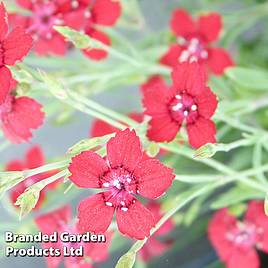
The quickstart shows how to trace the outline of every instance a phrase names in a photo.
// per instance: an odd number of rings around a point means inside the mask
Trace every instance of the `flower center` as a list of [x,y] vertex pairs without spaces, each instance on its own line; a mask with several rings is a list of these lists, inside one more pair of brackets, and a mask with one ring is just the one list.
[[119,208],[124,211],[127,211],[130,204],[133,203],[134,199],[130,194],[139,192],[137,189],[137,181],[135,177],[132,173],[125,169],[121,167],[112,169],[102,177],[102,187],[107,188],[109,194],[104,197],[106,205],[115,207]]
[[169,110],[173,119],[178,122],[181,123],[186,119],[187,123],[191,123],[195,122],[198,116],[198,107],[193,98],[193,97],[188,94],[184,93],[180,94],[177,94],[174,99],[170,102],[169,106]]
[[199,38],[195,37],[188,40],[184,39],[179,40],[179,43],[183,46],[184,50],[182,52],[179,58],[179,61],[182,62],[188,61],[191,62],[202,61],[207,59],[208,57],[208,53],[205,46],[201,40]]
[[260,239],[260,235],[261,236],[263,232],[262,228],[256,228],[258,227],[251,223],[243,223],[239,222],[231,231],[227,233],[227,239],[232,242],[239,247],[244,248],[249,248],[255,246]]
[[63,22],[61,19],[62,15],[57,13],[56,12],[56,6],[52,3],[47,2],[49,3],[39,4],[35,4],[33,10],[34,15],[31,19],[31,24],[28,30],[30,33],[35,34],[40,37],[46,38],[48,39],[52,38],[53,26],[63,24]]

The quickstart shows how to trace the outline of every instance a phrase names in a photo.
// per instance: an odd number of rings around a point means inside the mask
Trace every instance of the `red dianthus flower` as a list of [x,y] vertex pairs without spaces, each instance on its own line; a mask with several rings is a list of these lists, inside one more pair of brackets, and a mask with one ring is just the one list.
[[210,89],[205,83],[205,73],[198,63],[189,63],[185,62],[180,64],[173,70],[172,75],[173,84],[171,88],[166,85],[164,81],[157,78],[156,82],[151,83],[152,87],[147,87],[143,89],[143,104],[146,114],[152,117],[149,123],[149,128],[147,134],[150,139],[157,142],[171,141],[176,137],[177,133],[185,121],[190,145],[197,148],[209,142],[214,143],[215,139],[216,130],[214,122],[210,119],[213,115],[217,106],[217,101],[216,97]]
[[[7,171],[20,171],[28,169],[33,169],[41,166],[45,164],[45,158],[42,150],[39,146],[35,146],[30,149],[27,152],[25,156],[25,160],[24,161],[18,160],[14,160],[7,163],[6,168]],[[11,189],[10,193],[10,197],[13,204],[15,203],[17,199],[26,189],[27,188],[35,183],[36,183],[53,175],[54,175],[55,172],[45,172],[47,173],[42,173],[28,178],[20,183]],[[42,204],[45,198],[45,190],[40,191],[40,196],[38,201],[37,204],[34,209],[39,209]],[[56,182],[48,185],[47,188],[52,189],[58,184],[58,181]]]
[[[113,26],[121,13],[120,3],[118,1],[108,0],[54,0],[50,1],[40,0],[35,1],[29,0],[17,0],[17,3],[22,7],[27,9],[32,12],[32,16],[22,16],[18,14],[14,14],[12,17],[13,24],[15,25],[19,24],[24,26],[24,28],[34,36],[36,40],[35,45],[35,51],[40,55],[56,54],[57,55],[64,55],[70,46],[58,32],[53,29],[54,26],[61,26],[65,25],[83,32],[107,45],[112,44],[108,36],[102,32],[96,29],[95,25],[108,26]],[[84,53],[91,58],[97,60],[104,58],[107,54],[105,51],[97,49],[84,50]]]
[[209,224],[208,231],[210,241],[216,250],[221,260],[226,263],[228,268],[260,268],[260,263],[256,249],[268,253],[268,218],[264,213],[263,202],[257,201],[251,201],[248,206],[248,208],[243,221],[239,221],[229,212],[227,208],[222,209],[215,213]]
[[[59,240],[57,243],[50,242],[46,243],[42,243],[44,248],[57,248],[62,251],[62,247],[76,247],[83,246],[84,250],[84,257],[70,257],[64,258],[64,260],[66,267],[83,268],[94,268],[91,262],[100,262],[104,261],[108,258],[109,254],[108,250],[112,237],[112,232],[108,232],[106,235],[106,242],[98,243],[93,243],[75,242],[65,243]],[[59,234],[63,232],[67,232],[70,234],[78,234],[76,226],[72,226],[71,219],[71,206],[65,206],[54,211],[38,217],[35,221],[37,225],[42,233],[50,235],[54,232],[58,232]],[[60,264],[62,260],[62,254],[57,257],[52,256],[46,257],[46,261],[49,268],[57,268]],[[86,260],[87,257],[90,260]]]
[[24,29],[20,27],[16,27],[8,34],[8,18],[6,10],[4,5],[1,1],[0,6],[0,81],[0,106],[4,100],[9,90],[9,86],[11,78],[11,74],[9,70],[6,66],[11,66],[15,65],[19,61],[21,61],[28,53],[32,47],[33,41],[30,35],[25,33]]
[[[21,143],[29,140],[32,136],[31,129],[36,129],[40,127],[43,123],[44,117],[44,113],[41,111],[42,105],[33,99],[25,96],[19,97],[14,96],[10,88],[15,86],[14,79],[13,81],[9,75],[9,81],[6,80],[6,77],[2,77],[0,74],[0,92],[5,92],[0,99],[0,127],[3,131],[5,135],[11,142],[16,143]],[[8,75],[10,72],[5,69],[0,71],[1,73]]]
[[106,231],[111,223],[115,211],[116,213],[116,220],[120,232],[136,239],[143,239],[149,236],[151,228],[155,225],[155,219],[152,213],[139,202],[133,195],[137,194],[141,196],[154,199],[160,197],[172,183],[174,176],[171,169],[166,167],[156,159],[143,158],[143,152],[141,146],[140,141],[135,132],[127,129],[125,131],[117,132],[116,136],[110,139],[107,145],[107,158],[104,159],[93,151],[85,151],[74,157],[69,167],[71,175],[70,180],[78,186],[85,188],[103,188],[105,191],[89,197],[81,202],[78,209],[78,228],[81,232],[88,231],[97,233]]
[[175,36],[178,38],[178,42],[170,46],[169,50],[166,53],[161,59],[161,63],[172,67],[176,66],[178,62],[182,62],[186,61],[191,62],[196,61],[200,64],[205,65],[208,69],[210,71],[217,75],[223,74],[225,68],[233,65],[233,61],[228,53],[225,49],[217,47],[212,47],[211,44],[219,39],[219,35],[222,27],[222,22],[220,14],[216,13],[211,13],[207,15],[200,16],[196,22],[192,18],[184,9],[176,9],[173,13],[170,23],[170,27]]

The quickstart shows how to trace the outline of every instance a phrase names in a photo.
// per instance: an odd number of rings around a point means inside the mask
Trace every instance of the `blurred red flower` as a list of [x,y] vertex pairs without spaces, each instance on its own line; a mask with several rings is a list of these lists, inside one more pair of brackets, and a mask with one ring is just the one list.
[[[173,223],[172,219],[168,219],[154,234],[153,236],[149,238],[149,239],[139,252],[141,259],[145,262],[149,262],[152,258],[163,255],[172,245],[172,241],[160,241],[161,236],[167,235],[169,233],[175,228],[175,224]],[[147,207],[153,214],[155,218],[156,222],[157,222],[162,218],[163,214],[161,211],[161,208],[159,203],[152,201],[148,203]]]
[[[96,25],[107,26],[113,26],[121,13],[120,3],[118,1],[108,0],[54,0],[50,1],[40,0],[35,1],[27,0],[17,0],[17,2],[20,6],[29,10],[33,14],[30,16],[23,16],[19,14],[13,14],[11,20],[13,25],[22,25],[27,31],[33,35],[36,41],[35,44],[35,50],[38,55],[47,55],[52,54],[64,56],[71,44],[66,43],[63,36],[53,29],[54,26],[61,26],[65,25],[83,32],[107,45],[112,44],[108,36],[102,32],[96,29]],[[105,51],[97,49],[89,49],[83,51],[87,56],[93,59],[98,60],[108,56]]]
[[224,48],[214,47],[211,45],[218,40],[222,26],[222,20],[220,14],[216,13],[211,13],[207,15],[200,16],[197,21],[194,21],[190,15],[184,9],[176,9],[173,13],[170,23],[170,27],[174,35],[178,38],[178,42],[171,45],[168,51],[161,58],[161,63],[169,66],[174,67],[180,62],[186,61],[191,62],[196,61],[200,64],[205,65],[207,69],[217,75],[223,74],[225,68],[233,65],[233,62],[228,52]]
[[260,263],[256,249],[268,253],[268,219],[264,212],[263,202],[259,201],[251,201],[248,205],[247,213],[246,211],[243,221],[239,221],[229,212],[227,208],[222,209],[216,212],[209,223],[208,231],[209,239],[217,252],[221,260],[226,263],[228,268],[260,268]]
[[[25,160],[14,160],[7,163],[5,169],[8,171],[20,171],[28,169],[33,169],[41,166],[45,164],[45,158],[41,147],[37,146],[34,146],[28,150],[25,156]],[[11,189],[10,194],[10,198],[13,204],[14,204],[19,196],[30,186],[57,173],[57,170],[52,172],[47,172],[36,175],[28,178]],[[36,206],[34,209],[39,209],[42,204],[45,198],[45,190],[40,191],[40,196]],[[54,189],[58,185],[59,181],[54,182],[46,187],[49,189]]]
[[164,81],[158,77],[157,80],[151,81],[149,86],[143,87],[143,104],[146,114],[152,117],[149,123],[149,128],[147,134],[149,139],[157,142],[172,141],[176,136],[184,121],[185,121],[190,145],[197,148],[209,142],[213,143],[217,140],[215,138],[216,130],[214,122],[210,119],[213,115],[217,106],[217,98],[206,84],[205,73],[198,63],[189,63],[185,62],[177,65],[172,74],[173,85],[169,88]]
[[154,199],[162,195],[169,188],[172,183],[174,176],[171,169],[166,167],[156,159],[143,158],[143,153],[140,141],[134,130],[128,130],[117,132],[116,136],[110,139],[107,144],[107,158],[104,159],[93,151],[85,151],[74,157],[69,167],[71,175],[69,179],[79,187],[86,188],[104,188],[106,191],[94,195],[80,202],[78,210],[78,229],[82,232],[89,231],[97,233],[106,231],[111,223],[115,210],[116,212],[116,219],[119,231],[127,236],[138,239],[143,239],[149,236],[151,228],[155,225],[155,219],[152,213],[137,200],[132,194],[137,194],[141,196]]
[[8,69],[0,70],[1,74],[0,77],[0,92],[5,92],[0,100],[0,125],[5,135],[11,142],[16,143],[20,143],[28,141],[32,136],[31,130],[39,128],[43,123],[44,118],[44,114],[41,110],[43,106],[33,99],[29,97],[24,96],[20,97],[14,96],[11,91],[14,86],[16,86],[16,82],[11,78],[10,73]]
[[[109,253],[109,248],[112,237],[112,232],[106,232],[106,242],[98,243],[92,243],[76,242],[64,243],[60,240],[56,243],[53,242],[43,243],[43,248],[57,248],[61,249],[65,246],[76,247],[83,246],[84,250],[84,257],[68,257],[64,258],[64,260],[66,267],[85,268],[94,268],[91,262],[102,262],[108,259]],[[62,232],[67,232],[70,234],[78,234],[76,226],[72,226],[71,221],[71,207],[67,205],[54,211],[38,217],[35,220],[38,227],[43,234],[47,234],[49,235],[55,232],[61,233]],[[60,264],[63,258],[61,253],[61,256],[57,257],[50,256],[46,258],[47,264],[49,268],[57,268]],[[90,258],[90,262],[85,259]]]

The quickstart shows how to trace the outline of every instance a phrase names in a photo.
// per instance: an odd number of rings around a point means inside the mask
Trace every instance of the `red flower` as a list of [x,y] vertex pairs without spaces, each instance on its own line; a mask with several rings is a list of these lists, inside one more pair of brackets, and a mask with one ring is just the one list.
[[32,40],[31,36],[25,33],[21,27],[17,27],[12,31],[8,34],[8,19],[6,10],[4,5],[1,1],[0,6],[0,81],[0,106],[9,90],[9,86],[11,77],[11,74],[9,70],[6,66],[11,66],[15,65],[19,61],[20,61],[27,55],[30,50],[32,46]]
[[145,108],[145,113],[153,118],[149,122],[149,129],[147,133],[149,139],[159,142],[172,141],[176,136],[184,121],[185,121],[190,145],[196,148],[210,142],[212,143],[216,141],[215,138],[216,130],[214,122],[210,120],[216,109],[217,105],[217,101],[216,97],[205,83],[205,75],[202,68],[196,63],[181,63],[173,70],[172,75],[173,85],[170,89],[163,81],[153,83],[153,87],[143,90],[143,104]]
[[[171,232],[174,228],[175,226],[172,220],[170,219],[165,222],[155,234],[151,237],[149,239],[139,252],[141,257],[144,262],[148,262],[149,261],[154,257],[160,256],[164,254],[172,245],[172,241],[165,241],[163,242],[157,239],[157,238],[167,234]],[[153,214],[157,222],[162,218],[163,214],[160,209],[160,204],[156,202],[150,202],[147,207]]]
[[[32,16],[26,17],[16,14],[12,16],[13,25],[19,24],[24,26],[36,39],[35,50],[39,55],[46,55],[50,54],[63,55],[66,53],[70,45],[66,43],[63,37],[53,29],[53,26],[62,25],[68,26],[77,30],[83,31],[92,37],[110,46],[111,41],[108,36],[95,28],[96,25],[109,26],[114,25],[121,12],[120,5],[119,3],[112,0],[56,0],[49,1],[43,0],[34,1],[28,0],[17,0],[18,4],[32,12]],[[91,58],[98,60],[105,57],[107,54],[104,50],[94,49],[92,50],[85,50],[84,53]]]
[[43,123],[44,117],[44,113],[41,111],[42,105],[41,105],[33,99],[25,96],[19,97],[14,96],[10,91],[14,84],[12,80],[7,81],[5,75],[9,76],[8,80],[10,78],[8,69],[4,69],[1,74],[5,76],[0,75],[0,92],[6,92],[2,96],[2,102],[0,98],[0,125],[5,135],[11,142],[16,143],[21,143],[29,140],[32,136],[31,129],[36,129],[40,127]]
[[215,213],[209,224],[208,231],[210,241],[216,250],[221,260],[226,263],[228,268],[259,268],[260,266],[259,259],[256,250],[257,249],[262,251],[268,253],[268,218],[264,213],[263,202],[255,201],[251,201],[248,206],[243,222],[237,220],[234,216],[230,214],[226,208],[222,209]]
[[[96,28],[97,25],[103,26],[107,26],[111,27],[116,23],[121,14],[121,8],[120,1],[116,0],[99,0],[91,1],[93,0],[88,0],[89,8],[88,10],[89,18],[88,22],[85,28],[85,33],[91,37],[109,46],[111,45],[111,41],[108,35]],[[107,52],[101,49],[87,49],[83,51],[85,55],[94,60],[100,60],[107,57]]]
[[[100,262],[104,261],[108,258],[109,254],[108,250],[112,237],[112,233],[108,232],[106,235],[106,243],[87,243],[83,242],[71,243],[64,243],[59,240],[56,244],[51,242],[43,243],[43,248],[50,248],[50,247],[62,249],[64,245],[65,246],[76,247],[83,246],[84,250],[84,257],[77,257],[68,257],[64,259],[65,265],[66,267],[85,268],[93,268],[91,261]],[[44,234],[51,234],[56,231],[57,233],[67,232],[70,234],[78,234],[76,226],[70,226],[71,216],[71,208],[68,206],[66,206],[61,208],[42,216],[35,219],[36,223],[40,230]],[[62,260],[62,253],[61,256],[57,257],[50,256],[46,258],[48,268],[57,268],[60,264]],[[90,263],[85,258],[90,258]]]
[[[45,160],[44,155],[42,150],[39,146],[35,146],[28,150],[25,156],[25,160],[24,161],[18,160],[14,160],[7,163],[6,168],[7,171],[20,171],[28,169],[33,169],[41,166],[45,164]],[[10,193],[10,197],[13,204],[14,204],[19,196],[30,186],[40,181],[53,175],[54,175],[55,172],[48,172],[40,174],[28,178],[20,183],[11,189]],[[35,208],[36,209],[40,208],[44,200],[45,196],[45,192],[44,190],[40,192],[40,196],[37,204]],[[58,183],[59,182],[56,182],[47,186],[49,189],[53,189]]]
[[143,239],[150,234],[150,230],[155,224],[155,220],[153,214],[138,201],[132,194],[137,194],[149,198],[156,198],[162,195],[171,184],[174,178],[174,176],[171,169],[164,166],[156,159],[150,159],[144,160],[140,141],[135,132],[127,129],[116,133],[115,137],[110,139],[107,145],[107,158],[104,159],[94,152],[90,151],[85,151],[73,158],[69,168],[71,173],[70,180],[78,186],[84,188],[103,188],[105,191],[92,196],[84,200],[79,204],[78,213],[78,228],[81,232],[88,231],[99,233],[105,232],[108,228],[112,220],[114,212],[116,211],[116,220],[120,232],[136,239]]
[[217,13],[211,13],[207,15],[200,16],[195,23],[191,17],[184,9],[176,9],[173,13],[170,24],[171,30],[178,39],[178,43],[171,45],[169,49],[161,59],[161,63],[172,67],[176,66],[178,62],[182,62],[186,61],[191,62],[196,61],[200,64],[203,64],[207,66],[208,70],[217,75],[223,74],[225,68],[233,65],[233,61],[228,53],[225,49],[217,47],[212,47],[211,44],[219,39],[219,35],[222,27],[221,15]]

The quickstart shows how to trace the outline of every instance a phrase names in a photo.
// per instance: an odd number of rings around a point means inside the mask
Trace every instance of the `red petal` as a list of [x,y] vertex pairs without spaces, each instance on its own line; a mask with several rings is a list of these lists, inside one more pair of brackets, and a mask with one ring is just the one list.
[[102,136],[110,134],[118,131],[119,129],[101,120],[98,119],[94,121],[91,127],[90,133],[90,137],[102,137]]
[[85,14],[85,10],[83,9],[79,9],[81,10],[77,10],[70,12],[64,14],[63,18],[65,25],[74,29],[79,30],[82,28],[84,28],[87,22],[88,22],[88,18],[86,18]]
[[95,262],[101,262],[107,260],[109,256],[109,249],[111,242],[113,234],[110,230],[109,232],[105,233],[106,238],[106,242],[104,243],[85,243],[84,246],[85,256],[87,256]]
[[6,115],[3,119],[2,124],[2,128],[4,132],[8,139],[15,143],[20,143],[26,141],[32,137],[31,129],[36,129],[43,124],[44,114],[41,110],[42,106],[37,102],[35,100],[28,97],[19,97],[13,101],[12,111]]
[[166,84],[165,80],[159,75],[153,75],[155,76],[151,76],[145,83],[141,85],[141,91],[143,92],[150,89],[157,90],[158,86],[160,88],[168,88],[168,86]]
[[153,116],[149,123],[149,128],[147,132],[147,135],[150,140],[158,142],[162,142],[166,141],[169,142],[173,140],[176,136],[181,126],[181,123],[173,121],[168,113],[164,114],[157,116]]
[[194,32],[196,27],[195,22],[193,21],[191,16],[185,10],[181,9],[177,9],[173,12],[170,24],[170,26],[173,32],[176,36],[183,36],[183,37],[190,33]]
[[214,113],[217,107],[218,102],[217,99],[216,95],[212,92],[210,88],[207,88],[204,92],[195,98],[198,108],[198,113],[203,117],[209,119]]
[[72,161],[69,167],[69,171],[70,171],[72,175],[68,178],[78,186],[84,188],[98,188],[102,187],[99,177],[103,174],[108,171],[108,167],[104,159],[93,151],[85,151],[72,158]]
[[171,93],[172,93],[169,87],[164,83],[160,80],[159,79],[157,84],[156,81],[155,81],[146,86],[146,90],[143,91],[143,100],[142,98],[143,105],[145,109],[145,113],[149,115],[162,115],[168,113],[168,109],[167,106],[170,100],[174,97]]
[[112,207],[105,205],[105,195],[109,195],[109,191],[105,193],[100,193],[87,198],[80,202],[78,209],[78,217],[79,221],[77,226],[80,232],[83,233],[88,231],[96,233],[104,233],[108,228],[111,223],[113,217],[114,211],[114,207]]
[[142,113],[131,112],[133,113],[129,113],[128,116],[132,119],[139,123],[143,123],[142,122],[144,119],[144,114]]
[[124,234],[132,238],[134,238],[140,240],[150,236],[150,231],[155,224],[155,220],[151,212],[138,201],[139,200],[134,199],[135,202],[133,203],[129,206],[127,211],[123,211],[120,209],[117,210],[116,215],[116,219],[119,231]]
[[4,3],[1,2],[0,5],[0,41],[2,41],[6,36],[8,32],[8,18],[6,10]]
[[126,130],[118,132],[115,137],[111,138],[107,144],[107,157],[109,161],[111,167],[114,168],[122,166],[130,171],[133,171],[142,158],[142,150],[139,138],[136,134],[134,130],[130,131],[131,130],[127,129]]
[[229,257],[231,255],[233,248],[234,250],[235,245],[228,240],[226,234],[231,230],[236,227],[237,222],[235,217],[229,213],[227,209],[221,209],[215,213],[209,223],[208,228],[208,234],[210,241],[215,249],[222,260],[226,261]]
[[32,0],[16,0],[17,4],[26,9],[30,9],[31,10],[33,2]]
[[24,163],[22,161],[18,160],[14,160],[9,162],[8,162],[5,169],[7,171],[21,171],[25,169]]
[[179,62],[179,58],[183,49],[177,44],[173,44],[175,45],[171,45],[166,53],[161,57],[160,62],[160,63],[171,67],[173,68],[177,66]]
[[216,136],[216,128],[214,122],[210,120],[206,119],[202,117],[199,117],[195,123],[191,124],[187,124],[187,131],[190,145],[195,148],[199,148],[201,146],[206,144],[207,143],[215,143],[216,141],[215,134]]
[[258,241],[258,248],[263,251],[267,253],[268,253],[268,217],[265,215],[264,210],[264,205],[263,201],[251,201],[248,206],[248,208],[244,218],[246,220],[245,221],[253,223],[255,225],[263,231],[262,235],[260,236],[262,241]]
[[227,260],[227,267],[230,268],[258,268],[260,267],[260,263],[259,258],[255,250],[253,249],[245,250],[237,249],[232,252],[232,256]]
[[65,206],[60,208],[54,211],[38,217],[35,220],[36,223],[41,232],[45,233],[46,234],[50,234],[56,231],[60,231],[64,223],[67,224],[67,223],[71,218],[71,207],[67,205]]
[[93,19],[96,24],[107,26],[111,26],[115,24],[121,13],[121,8],[120,3],[119,1],[109,0],[96,0],[93,6],[92,11],[93,15]]
[[5,64],[10,65],[14,65],[17,61],[21,61],[29,52],[32,47],[33,43],[33,40],[31,36],[25,32],[23,28],[19,27],[17,27],[11,32],[3,42],[2,47],[3,45],[4,55],[4,60]]
[[60,56],[64,56],[66,54],[67,48],[67,44],[64,39],[63,37],[56,33],[54,33],[51,39],[43,39],[41,38],[35,42],[34,48],[36,53],[39,55],[48,55],[52,54]]
[[0,68],[0,105],[4,102],[7,96],[7,95],[10,91],[10,84],[12,75],[11,74],[10,70],[4,66]]
[[141,259],[145,262],[149,262],[152,258],[161,256],[162,255],[170,248],[172,244],[168,242],[163,242],[159,241],[154,237],[150,237],[149,239],[140,251],[139,254],[140,252]]
[[[101,60],[108,56],[108,53],[105,51],[101,49],[89,49],[91,48],[83,50],[83,51],[85,55],[94,60]],[[106,45],[110,46],[111,44],[110,38],[104,33],[100,31],[92,30],[88,35],[93,38],[105,44]]]
[[150,159],[140,163],[134,171],[135,176],[138,180],[138,194],[145,197],[150,198],[157,198],[163,194],[171,185],[174,178],[173,170],[163,165],[159,160],[155,159]]
[[222,25],[221,15],[217,13],[211,13],[205,16],[200,16],[199,20],[198,21],[198,31],[200,32],[207,42],[211,42],[216,41],[218,40]]
[[28,169],[33,169],[41,166],[45,164],[45,158],[42,150],[41,147],[37,146],[34,146],[27,152],[26,157],[26,164]]
[[[58,257],[53,256],[45,257],[47,268],[58,268],[63,258],[62,254],[63,254],[63,252],[60,253],[62,253],[59,257]],[[61,249],[61,246],[59,242],[55,244],[54,242],[48,242],[46,243],[42,243],[42,247],[45,249],[53,248],[57,248]]]
[[217,75],[222,75],[224,72],[225,68],[233,66],[234,64],[229,54],[225,49],[221,48],[212,48],[208,50],[209,55],[208,60],[208,65],[212,72]]
[[65,266],[63,267],[68,268],[96,268],[89,262],[85,262],[84,258],[82,257],[66,257],[68,258],[64,258],[64,262]]
[[174,88],[178,91],[184,91],[186,90],[190,95],[195,96],[199,95],[200,94],[206,89],[205,86],[206,76],[204,70],[198,63],[194,62],[192,63],[185,62],[178,64],[172,73],[172,78],[174,86]]

